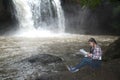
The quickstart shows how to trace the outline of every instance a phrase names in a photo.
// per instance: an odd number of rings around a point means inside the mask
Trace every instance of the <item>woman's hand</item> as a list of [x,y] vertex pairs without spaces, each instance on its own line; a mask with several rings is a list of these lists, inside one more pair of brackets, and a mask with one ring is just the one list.
[[88,57],[92,57],[92,54],[90,53],[87,54]]

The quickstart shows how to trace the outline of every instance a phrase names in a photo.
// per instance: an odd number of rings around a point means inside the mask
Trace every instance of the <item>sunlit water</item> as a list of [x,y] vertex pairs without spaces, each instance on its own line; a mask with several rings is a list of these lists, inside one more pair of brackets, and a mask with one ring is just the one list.
[[[106,46],[107,46],[115,40],[118,38],[114,36],[100,36],[82,35],[74,35],[70,34],[72,35],[66,35],[50,37],[29,37],[0,37],[0,79],[4,80],[5,79],[19,80],[23,80],[25,79],[30,80],[30,77],[34,78],[33,79],[46,73],[63,73],[67,71],[67,70],[64,64],[64,60],[62,64],[57,64],[56,63],[45,65],[37,64],[37,63],[32,64],[25,59],[27,59],[33,56],[36,56],[40,54],[48,54],[55,55],[65,60],[67,64],[69,64],[74,65],[76,60],[79,60],[79,57],[76,57],[74,53],[78,52],[80,48],[83,48],[87,50],[87,52],[89,48],[87,42],[90,37],[94,37],[98,42],[101,47],[102,45],[103,50],[104,50]],[[64,80],[66,79],[61,79]],[[30,35],[32,35],[31,33]],[[58,66],[56,65],[60,65]],[[56,68],[57,67],[57,70]]]

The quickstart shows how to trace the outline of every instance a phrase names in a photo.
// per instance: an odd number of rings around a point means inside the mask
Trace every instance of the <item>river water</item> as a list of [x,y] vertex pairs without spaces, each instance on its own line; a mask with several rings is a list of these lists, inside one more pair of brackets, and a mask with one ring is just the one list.
[[[102,47],[103,51],[104,52],[107,46],[119,37],[113,36],[102,36],[84,35],[63,35],[63,36],[56,37],[58,36],[50,37],[40,38],[34,38],[16,37],[7,37],[9,36],[3,37],[1,35],[0,40],[0,80],[34,80],[39,77],[45,75],[51,74],[53,73],[55,74],[62,73],[62,74],[67,72],[69,74],[68,70],[67,70],[65,65],[67,64],[70,65],[74,65],[79,61],[82,56],[74,54],[79,51],[80,48],[83,48],[88,51],[89,49],[89,45],[88,47],[87,41],[90,37],[94,37],[98,42],[101,47]],[[48,64],[41,63],[38,56],[42,55],[41,54],[53,55],[53,56],[50,60],[54,58],[55,55],[63,61],[56,61],[48,63],[46,62]],[[34,56],[34,59],[37,59],[35,62],[35,60],[32,61],[35,63],[33,63],[28,60],[33,59]],[[66,80],[64,77],[58,80]],[[49,79],[52,80],[57,80],[59,79],[53,78],[55,79]],[[47,79],[39,79],[42,80],[49,80]],[[38,59],[39,61],[40,62],[37,62]],[[45,58],[47,58],[46,56]]]

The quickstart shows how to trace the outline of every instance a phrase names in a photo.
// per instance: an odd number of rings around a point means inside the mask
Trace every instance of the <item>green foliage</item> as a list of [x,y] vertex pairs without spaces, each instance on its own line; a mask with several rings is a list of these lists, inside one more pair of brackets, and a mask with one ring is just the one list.
[[[103,0],[74,0],[81,3],[79,4],[82,6],[87,6],[91,8],[94,8],[98,6],[102,3]],[[113,3],[120,2],[119,0],[106,0],[109,2],[115,4]]]
[[[74,3],[78,3],[82,6],[86,6],[91,8],[95,8],[101,4],[101,3],[106,1],[102,0],[68,0],[68,2]],[[105,0],[113,4],[116,3],[120,2],[119,0]]]
[[101,4],[102,0],[80,0],[81,7],[82,6],[87,6],[91,8],[95,8],[97,6]]
[[92,8],[94,8],[100,5],[102,1],[103,0],[68,0],[68,2],[80,4],[82,6],[86,6]]

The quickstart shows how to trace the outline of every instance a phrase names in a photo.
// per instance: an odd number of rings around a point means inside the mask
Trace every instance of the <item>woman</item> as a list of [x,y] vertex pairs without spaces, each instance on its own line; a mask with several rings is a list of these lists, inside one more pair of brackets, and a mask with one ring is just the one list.
[[90,52],[88,52],[87,57],[84,57],[79,64],[74,67],[68,67],[68,66],[66,67],[70,70],[68,71],[75,72],[79,71],[79,69],[87,65],[91,66],[93,68],[99,68],[101,65],[102,55],[102,51],[100,47],[97,43],[95,39],[94,38],[90,38],[88,41],[90,48]]

